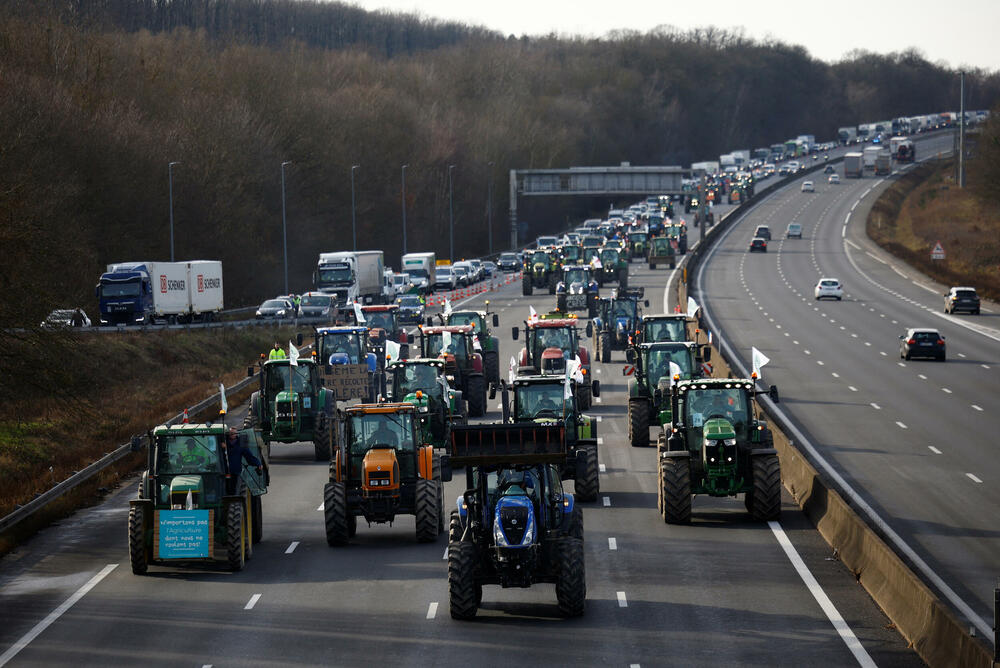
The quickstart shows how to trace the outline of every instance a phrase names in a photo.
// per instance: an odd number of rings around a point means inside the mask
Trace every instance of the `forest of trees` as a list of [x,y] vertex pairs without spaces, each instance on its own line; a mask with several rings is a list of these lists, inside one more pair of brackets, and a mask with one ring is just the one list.
[[[169,259],[167,163],[174,161],[173,198],[177,259],[220,259],[224,263],[227,306],[250,304],[282,288],[281,163],[286,162],[290,289],[307,290],[318,252],[351,248],[351,166],[355,164],[359,248],[384,248],[388,264],[398,265],[401,242],[401,166],[405,164],[408,250],[434,250],[445,256],[448,248],[448,165],[454,165],[455,244],[459,257],[486,253],[487,189],[493,190],[493,237],[497,251],[508,241],[507,183],[509,169],[618,164],[686,164],[737,148],[753,148],[804,133],[832,139],[837,126],[958,108],[958,73],[912,52],[882,55],[860,52],[832,65],[812,58],[803,48],[707,28],[684,33],[669,29],[610,35],[603,39],[509,38],[481,29],[327,3],[286,0],[0,0],[0,227],[0,290],[0,327],[36,323],[53,306],[80,305],[94,312],[93,285],[108,261]],[[966,78],[968,108],[991,108],[1000,100],[1000,73],[973,71]],[[533,234],[563,223],[563,217],[549,213],[531,221]]]

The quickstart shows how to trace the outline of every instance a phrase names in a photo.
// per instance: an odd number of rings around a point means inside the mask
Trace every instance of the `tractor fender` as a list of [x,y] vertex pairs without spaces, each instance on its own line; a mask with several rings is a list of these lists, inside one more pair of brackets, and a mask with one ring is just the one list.
[[483,359],[482,354],[478,353],[474,353],[472,357],[473,368],[473,372],[481,374],[483,373]]
[[640,398],[644,398],[639,396],[639,387],[635,377],[630,377],[627,384],[628,390],[628,395],[631,400]]
[[499,338],[494,336],[487,337],[487,350],[491,351],[495,351],[499,352]]
[[527,348],[522,348],[519,355],[519,366],[528,366],[527,353]]
[[468,511],[467,507],[465,502],[464,495],[458,495],[456,499],[456,504],[459,516],[464,526]]
[[583,346],[579,346],[578,350],[578,354],[580,358],[582,366],[590,366],[590,356],[589,352],[587,348]]
[[778,453],[776,449],[772,448],[755,448],[750,451],[750,456],[767,455],[777,455]]
[[129,506],[143,509],[143,512],[147,512],[153,509],[154,505],[153,499],[129,499]]
[[670,458],[690,458],[692,453],[688,450],[671,451],[662,451],[660,454],[661,459]]
[[434,480],[433,469],[433,462],[434,448],[430,445],[419,448],[418,453],[418,469],[420,477],[427,480]]

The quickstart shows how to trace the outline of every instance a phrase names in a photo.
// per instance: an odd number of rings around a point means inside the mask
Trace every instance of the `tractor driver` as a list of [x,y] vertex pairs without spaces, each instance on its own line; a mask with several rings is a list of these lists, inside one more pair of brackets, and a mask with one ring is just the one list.
[[542,413],[547,411],[556,414],[560,412],[560,408],[553,400],[549,393],[542,393],[535,405],[534,410],[534,414],[537,418]]
[[179,465],[181,469],[187,472],[196,472],[202,470],[206,464],[205,459],[199,450],[196,442],[192,437],[185,440],[185,447],[177,456]]
[[388,427],[385,420],[380,420],[379,424],[375,431],[369,436],[368,443],[369,447],[381,444],[395,447],[399,446],[399,441],[396,433]]
[[348,356],[350,363],[355,364],[359,363],[356,347],[352,347],[347,336],[339,336],[334,339],[333,350],[330,357],[329,363],[333,365],[333,355],[338,354],[344,354]]

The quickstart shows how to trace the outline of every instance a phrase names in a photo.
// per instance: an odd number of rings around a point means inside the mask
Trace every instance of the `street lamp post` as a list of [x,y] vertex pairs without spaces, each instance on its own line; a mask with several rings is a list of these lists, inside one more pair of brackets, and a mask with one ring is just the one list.
[[405,176],[408,165],[404,164],[401,169],[402,208],[402,229],[403,233],[402,240],[402,253],[404,256],[407,252],[407,239],[406,216],[406,195]]
[[285,184],[285,169],[286,165],[291,164],[291,161],[285,161],[281,163],[282,210],[283,244],[284,268],[284,294],[289,295],[288,278],[287,245],[286,205]]
[[172,167],[182,163],[175,161],[168,163],[169,198],[169,216],[170,238],[170,261],[175,262],[174,245],[174,225],[173,208],[172,185]]
[[351,170],[351,199],[352,221],[353,250],[357,252],[356,218],[355,191],[355,172],[359,165],[352,165]]
[[492,202],[493,196],[492,173],[494,162],[488,162],[489,171],[488,184],[488,207],[487,211],[488,225],[488,244],[489,256],[493,254],[492,221]]
[[452,262],[454,262],[454,250],[453,231],[454,227],[453,204],[453,172],[455,165],[448,165],[449,193],[449,257]]

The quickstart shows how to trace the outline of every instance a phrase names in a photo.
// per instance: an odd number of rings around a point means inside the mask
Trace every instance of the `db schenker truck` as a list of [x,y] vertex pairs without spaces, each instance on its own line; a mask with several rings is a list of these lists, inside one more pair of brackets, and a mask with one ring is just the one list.
[[211,321],[223,308],[222,262],[201,260],[185,262],[127,262],[110,264],[100,278],[95,291],[99,303],[100,325],[152,324],[158,321],[165,321],[171,324],[196,320]]
[[316,270],[313,277],[316,290],[333,296],[339,308],[355,302],[366,304],[381,302],[383,297],[384,253],[380,250],[352,252],[348,251],[321,253]]

